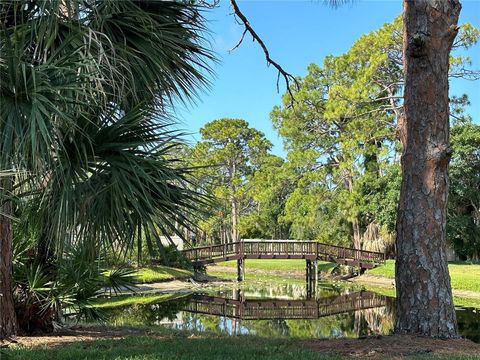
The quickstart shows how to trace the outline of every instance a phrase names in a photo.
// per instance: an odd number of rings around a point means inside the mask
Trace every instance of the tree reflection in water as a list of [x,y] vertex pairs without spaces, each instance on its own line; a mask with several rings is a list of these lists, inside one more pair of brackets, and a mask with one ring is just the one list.
[[258,298],[258,292],[254,294],[255,298],[248,297],[249,292],[243,293],[236,291],[230,295],[223,293],[218,296],[208,296],[200,294],[194,294],[182,313],[182,320],[174,324],[176,328],[225,333],[230,335],[249,334],[270,337],[293,337],[308,338],[331,337],[355,337],[370,334],[388,334],[391,330],[393,322],[393,307],[387,297],[369,292],[357,292],[311,299],[298,300],[285,294],[280,298]]
[[[146,326],[161,326],[234,335],[247,334],[265,337],[329,338],[336,337],[357,337],[377,334],[386,335],[392,331],[395,318],[394,299],[378,295],[372,296],[370,292],[359,293],[331,283],[320,283],[316,298],[307,299],[305,286],[294,284],[286,284],[279,286],[243,287],[241,291],[230,289],[201,294],[188,294],[181,298],[171,301],[129,306],[105,310],[107,323],[115,325]],[[460,332],[465,337],[480,343],[480,309],[456,309]],[[381,299],[382,303],[372,303],[364,302],[362,307],[354,306],[363,303],[358,299],[369,298]],[[204,313],[194,313],[192,306],[200,303],[205,307],[199,309]],[[313,312],[312,304],[318,304],[318,314]],[[208,305],[210,300],[214,301],[212,306]]]

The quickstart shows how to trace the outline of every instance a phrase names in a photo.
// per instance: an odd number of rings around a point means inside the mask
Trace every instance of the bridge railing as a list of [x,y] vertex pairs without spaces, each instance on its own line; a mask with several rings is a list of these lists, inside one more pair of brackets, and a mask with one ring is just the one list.
[[363,262],[385,263],[385,254],[380,252],[375,252],[363,250],[332,245],[320,243],[317,243],[317,255],[327,258],[347,259],[351,259],[356,261]]
[[331,301],[329,298],[321,299],[318,303],[319,311],[319,315],[322,316],[337,314],[358,310],[386,306],[387,304],[387,299],[385,296],[367,292],[362,292],[339,296]]
[[243,245],[244,254],[247,255],[270,256],[277,255],[291,255],[312,256],[316,255],[316,242],[304,241],[262,241],[260,242],[244,242]]
[[182,252],[189,260],[194,261],[199,261],[228,256],[235,255],[240,253],[240,247],[242,246],[242,242],[234,242],[230,243],[206,246],[183,250]]
[[320,243],[312,241],[271,241],[243,241],[224,244],[212,245],[183,250],[183,254],[191,261],[207,261],[213,259],[234,256],[242,258],[246,255],[262,257],[263,256],[301,256],[307,258],[309,257],[327,259],[342,259],[351,260],[359,262],[368,262],[380,264],[385,262],[385,254],[381,253]]

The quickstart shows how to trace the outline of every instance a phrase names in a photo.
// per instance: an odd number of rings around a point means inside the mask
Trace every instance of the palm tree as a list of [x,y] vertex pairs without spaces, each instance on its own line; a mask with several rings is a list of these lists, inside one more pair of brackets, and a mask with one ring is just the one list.
[[0,3],[0,173],[14,169],[16,176],[1,177],[0,195],[0,339],[14,335],[17,330],[11,288],[12,220],[15,214],[15,201],[21,197],[29,203],[32,223],[36,230],[39,258],[60,257],[66,243],[87,246],[95,254],[100,246],[112,245],[126,249],[132,247],[139,232],[145,232],[149,248],[154,248],[157,232],[176,232],[175,220],[189,226],[189,220],[186,215],[205,199],[185,185],[189,182],[188,170],[173,156],[179,134],[171,130],[172,121],[169,113],[175,101],[188,101],[196,96],[198,89],[208,84],[205,76],[209,71],[209,63],[213,57],[203,36],[205,29],[201,8],[188,2],[116,0],[7,0]]

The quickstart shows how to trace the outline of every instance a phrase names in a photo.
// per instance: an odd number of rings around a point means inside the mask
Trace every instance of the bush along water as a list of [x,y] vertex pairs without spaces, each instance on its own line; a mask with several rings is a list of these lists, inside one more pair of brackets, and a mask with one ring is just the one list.
[[182,252],[178,251],[174,245],[170,245],[159,249],[159,255],[158,260],[152,261],[159,265],[163,265],[173,267],[190,270],[193,268],[191,261],[186,258]]
[[132,289],[134,280],[134,270],[124,268],[107,271],[100,266],[101,261],[85,254],[85,250],[81,247],[72,248],[64,252],[62,257],[40,261],[33,248],[26,241],[15,245],[13,274],[15,308],[20,329],[27,333],[38,331],[52,331],[63,324],[66,316],[78,319],[91,320],[95,319],[99,320],[103,318],[102,310],[91,306],[96,298],[109,292],[118,292],[124,289]]

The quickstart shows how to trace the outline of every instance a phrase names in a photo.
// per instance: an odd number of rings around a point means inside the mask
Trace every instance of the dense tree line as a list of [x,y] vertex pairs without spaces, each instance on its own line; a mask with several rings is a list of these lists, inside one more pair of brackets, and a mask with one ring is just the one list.
[[[299,86],[283,96],[282,105],[274,107],[271,113],[271,121],[283,140],[287,155],[285,160],[270,153],[271,145],[265,137],[243,120],[226,119],[214,120],[201,130],[202,140],[192,149],[192,164],[203,167],[198,171],[217,201],[216,214],[204,217],[198,239],[202,241],[224,242],[233,240],[232,231],[244,238],[314,239],[324,242],[393,253],[397,211],[401,179],[400,162],[400,145],[398,141],[398,120],[401,116],[403,103],[401,92],[403,84],[401,19],[398,18],[379,29],[359,38],[348,52],[339,56],[328,56],[322,66],[310,64],[306,76],[297,78]],[[454,151],[452,161],[449,218],[449,240],[459,256],[469,258],[478,256],[478,161],[478,127],[463,113],[469,98],[463,94],[451,94],[452,143]],[[468,68],[469,59],[464,55],[452,55],[450,76],[475,80],[478,74]],[[468,48],[476,43],[480,31],[469,24],[463,24],[453,48]],[[236,162],[235,180],[232,176],[232,166]],[[292,94],[296,105],[291,106]]]

